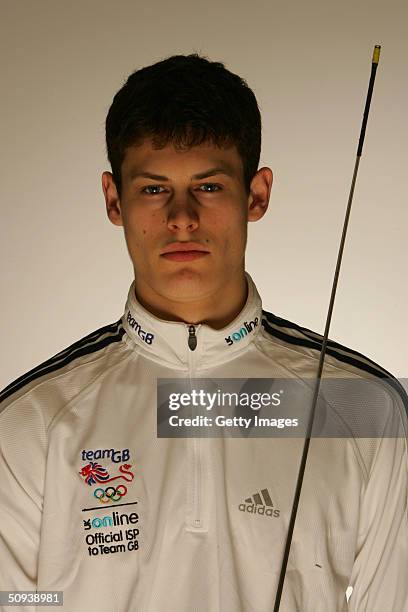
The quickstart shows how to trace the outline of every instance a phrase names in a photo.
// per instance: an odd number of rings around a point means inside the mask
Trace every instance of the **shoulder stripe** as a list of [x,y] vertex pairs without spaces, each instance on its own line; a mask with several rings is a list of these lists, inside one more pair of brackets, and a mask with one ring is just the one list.
[[106,333],[116,333],[119,327],[122,322],[122,319],[119,320],[111,324],[101,327],[75,342],[52,357],[46,362],[51,361],[71,352],[79,347],[84,345],[90,342],[92,342]]
[[67,365],[78,357],[98,351],[112,343],[117,342],[121,340],[125,332],[120,320],[112,325],[105,326],[88,335],[71,345],[48,360],[42,363],[13,381],[0,392],[0,402],[19,390],[27,384],[44,375],[55,371]]
[[[394,388],[400,395],[408,415],[408,396],[405,390],[401,384],[392,374],[364,355],[340,344],[329,340],[326,347],[326,353],[340,361],[351,365],[384,380]],[[265,318],[262,319],[262,324],[265,330],[272,336],[274,336],[290,344],[307,347],[321,351],[323,340],[323,336],[284,319],[280,319],[271,313],[263,311]],[[294,330],[302,334],[304,337],[293,335],[283,331],[285,328]]]
[[[298,325],[290,321],[278,317],[269,312],[263,311],[263,313],[266,317],[270,326],[272,327],[276,326],[280,328],[288,328],[297,331],[303,335],[316,341],[321,345],[323,340],[323,336],[307,328]],[[359,352],[349,348],[329,339],[326,345],[351,355],[353,355],[358,358],[363,362],[376,368],[387,376],[393,376],[381,366]]]

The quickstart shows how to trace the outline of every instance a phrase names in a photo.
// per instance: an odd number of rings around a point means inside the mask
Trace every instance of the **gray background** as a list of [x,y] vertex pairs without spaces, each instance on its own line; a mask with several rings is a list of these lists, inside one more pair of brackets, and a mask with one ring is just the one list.
[[265,309],[322,333],[355,155],[375,43],[383,45],[331,330],[332,338],[366,354],[398,376],[407,376],[407,288],[406,281],[408,211],[407,202],[407,123],[408,93],[406,62],[408,7],[407,2],[367,0],[349,2],[252,0],[151,2],[107,1],[6,0],[1,1],[1,238],[1,386],[96,328],[120,317],[133,274],[121,228],[112,226],[106,218],[100,176],[109,166],[105,156],[104,121],[113,96],[132,71],[176,53],[200,52],[244,77],[257,96],[263,119],[263,143],[260,164],[272,167],[275,177],[269,211],[262,221],[250,225],[246,267],[259,287]]

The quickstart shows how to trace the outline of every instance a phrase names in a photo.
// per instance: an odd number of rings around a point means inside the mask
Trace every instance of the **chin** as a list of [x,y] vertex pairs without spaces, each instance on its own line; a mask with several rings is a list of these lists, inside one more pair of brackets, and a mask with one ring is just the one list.
[[190,300],[196,300],[206,296],[214,289],[214,274],[201,274],[189,269],[185,269],[173,274],[162,284],[163,290],[161,293],[172,299],[177,301]]

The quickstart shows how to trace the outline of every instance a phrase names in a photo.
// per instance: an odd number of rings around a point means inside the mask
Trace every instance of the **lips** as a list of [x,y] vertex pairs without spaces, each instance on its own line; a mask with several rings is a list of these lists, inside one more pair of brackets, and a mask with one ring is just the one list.
[[167,246],[160,255],[165,255],[171,253],[183,253],[187,252],[206,253],[208,254],[208,251],[202,247],[199,243],[189,242],[174,242]]
[[174,242],[167,246],[160,256],[170,261],[191,261],[202,258],[209,255],[209,251],[204,249],[201,244],[193,242]]
[[206,251],[188,250],[183,251],[179,251],[169,252],[162,254],[162,257],[170,261],[190,261],[202,258],[210,254]]

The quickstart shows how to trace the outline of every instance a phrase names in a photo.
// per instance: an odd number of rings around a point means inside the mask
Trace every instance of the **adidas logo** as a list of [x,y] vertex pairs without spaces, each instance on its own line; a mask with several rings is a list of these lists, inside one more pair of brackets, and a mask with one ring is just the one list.
[[245,503],[241,503],[238,507],[240,511],[269,516],[270,517],[279,517],[280,513],[280,510],[274,508],[271,498],[267,489],[262,489],[260,493],[256,493],[251,497],[245,499]]

